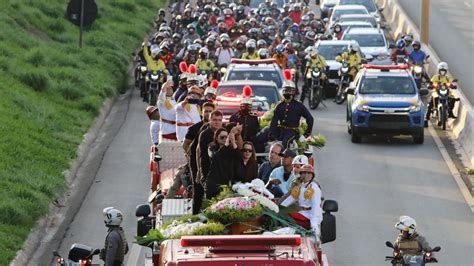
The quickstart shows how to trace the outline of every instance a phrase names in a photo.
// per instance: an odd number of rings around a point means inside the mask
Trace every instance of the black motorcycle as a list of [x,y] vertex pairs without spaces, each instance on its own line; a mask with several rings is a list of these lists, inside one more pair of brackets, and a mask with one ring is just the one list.
[[[432,83],[431,88],[436,90],[437,94],[437,99],[432,98],[432,115],[431,117],[437,121],[438,126],[441,126],[443,130],[446,130],[446,125],[449,115],[449,104],[450,90],[456,88],[456,85],[453,83],[446,83],[442,84],[438,83]],[[456,82],[457,80],[452,81]]]
[[94,249],[85,245],[75,243],[71,247],[69,251],[67,260],[62,257],[57,251],[53,251],[53,256],[55,257],[56,265],[62,266],[75,265],[87,266],[92,265],[93,256],[98,255],[101,251],[98,249]]
[[[305,89],[303,92],[307,97],[308,95],[309,105],[310,109],[315,109],[318,107],[322,100],[323,96],[323,87],[321,83],[321,77],[322,73],[320,69],[318,68],[312,68],[306,70],[306,80]],[[304,100],[304,95],[302,98],[302,103]]]
[[422,266],[428,263],[438,263],[437,259],[433,257],[433,252],[437,252],[442,249],[438,246],[427,252],[423,252],[423,254],[403,254],[393,246],[393,245],[390,241],[386,241],[386,246],[393,249],[393,256],[386,256],[384,260],[389,261],[393,264],[391,265],[410,266]]
[[146,101],[151,105],[155,106],[156,105],[158,96],[163,79],[163,72],[161,71],[150,71],[147,76],[148,84],[148,89],[147,89],[145,94],[144,101]]
[[146,90],[146,84],[145,82],[147,74],[148,69],[146,63],[145,63],[142,62],[137,65],[137,73],[138,73],[137,77],[137,81],[136,83],[138,88],[140,92],[140,97],[144,98]]
[[347,87],[349,87],[352,78],[351,77],[350,73],[353,67],[350,66],[348,62],[344,61],[343,60],[340,68],[338,72],[340,79],[337,89],[335,97],[335,102],[338,104],[342,104],[345,100],[347,95],[345,91]]

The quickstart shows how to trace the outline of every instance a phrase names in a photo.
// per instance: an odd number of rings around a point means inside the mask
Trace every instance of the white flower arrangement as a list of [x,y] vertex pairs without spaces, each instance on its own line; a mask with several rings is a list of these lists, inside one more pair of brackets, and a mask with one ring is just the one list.
[[232,189],[239,194],[254,200],[258,202],[263,206],[277,213],[279,212],[279,206],[271,200],[275,197],[271,192],[266,189],[265,185],[262,180],[258,179],[254,179],[251,183],[238,183],[233,185]]

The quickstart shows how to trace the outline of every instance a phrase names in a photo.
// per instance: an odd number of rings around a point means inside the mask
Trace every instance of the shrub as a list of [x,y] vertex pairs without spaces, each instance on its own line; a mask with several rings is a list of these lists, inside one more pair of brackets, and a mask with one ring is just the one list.
[[57,89],[61,94],[64,99],[69,100],[76,100],[81,98],[85,95],[83,91],[81,89],[76,86],[75,86],[70,82],[66,81],[64,82],[60,82]]
[[45,91],[48,87],[50,83],[50,78],[48,74],[44,71],[38,70],[39,69],[35,69],[24,73],[20,74],[20,80],[27,85],[37,92],[41,92]]
[[26,61],[35,66],[38,67],[44,64],[45,64],[45,57],[42,51],[38,50],[34,50],[28,54]]

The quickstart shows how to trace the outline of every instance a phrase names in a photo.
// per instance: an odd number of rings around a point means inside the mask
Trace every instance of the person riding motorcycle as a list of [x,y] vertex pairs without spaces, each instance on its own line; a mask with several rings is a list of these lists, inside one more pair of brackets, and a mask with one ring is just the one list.
[[281,44],[279,44],[276,48],[276,52],[273,56],[272,58],[274,58],[276,63],[280,66],[281,69],[285,69],[287,66],[287,64],[288,58],[284,52],[285,52],[285,47]]
[[149,70],[154,71],[162,71],[168,74],[165,63],[163,61],[160,57],[160,54],[161,50],[157,47],[152,50],[150,55],[148,48],[148,38],[146,37],[145,36],[144,41],[143,55],[147,63],[147,66]]
[[259,56],[257,52],[256,51],[256,45],[255,40],[251,39],[246,42],[246,46],[247,52],[243,53],[242,58],[243,59],[251,59],[249,60],[255,59],[259,59]]
[[268,49],[264,48],[262,48],[258,50],[258,55],[260,59],[268,59],[269,57],[269,53]]
[[340,62],[344,61],[348,63],[350,68],[351,68],[350,75],[352,80],[353,80],[358,71],[360,65],[362,61],[362,58],[359,53],[359,49],[358,45],[354,44],[349,44],[347,48],[347,52],[345,52],[336,56],[336,61]]
[[124,265],[124,258],[128,251],[129,250],[125,233],[122,227],[120,226],[123,220],[122,212],[112,207],[108,207],[103,210],[103,214],[105,217],[104,223],[108,229],[107,234],[105,241],[104,247],[100,253],[100,257],[104,262],[106,266],[117,266]]
[[195,26],[192,24],[188,24],[186,27],[187,31],[185,35],[183,36],[183,40],[185,40],[189,39],[193,42],[198,39],[200,39],[200,35],[195,32]]
[[[437,67],[438,67],[438,74],[434,75],[431,79],[431,84],[442,84],[453,83],[454,79],[447,74],[448,70],[448,64],[445,62],[440,62]],[[429,124],[427,123],[430,118],[433,107],[436,107],[438,103],[437,93],[434,91],[432,94],[432,98],[428,105],[426,115],[425,124],[425,128]],[[460,100],[459,98],[455,98],[451,90],[449,90],[448,107],[448,114],[450,118],[456,118],[453,112],[455,106],[455,102]],[[456,85],[451,85],[454,86]]]
[[398,40],[396,44],[396,48],[392,50],[390,57],[393,63],[395,64],[402,63],[400,58],[404,58],[402,59],[408,58],[409,54],[409,53],[406,48],[406,44],[405,40],[401,39],[399,40]]
[[[320,78],[321,83],[323,86],[327,79],[325,72],[329,67],[324,57],[318,54],[318,50],[314,47],[311,48],[313,49],[309,49],[308,53],[309,59],[307,60],[304,75],[305,81],[304,86],[304,90],[306,90],[310,89],[308,84],[310,80],[307,76],[310,71],[314,69],[318,69],[321,73]],[[300,100],[301,102],[305,102],[304,101],[306,94],[307,93],[301,93]]]
[[343,33],[342,28],[340,24],[335,24],[333,30],[333,38],[339,40],[341,40]]
[[211,71],[215,69],[215,66],[212,60],[208,59],[209,51],[206,47],[204,47],[199,50],[199,59],[197,59],[195,65],[197,66],[198,70],[202,71],[207,72]]
[[399,221],[395,225],[396,230],[397,229],[401,231],[394,243],[395,250],[398,250],[402,255],[406,254],[413,255],[420,255],[423,251],[427,252],[431,251],[431,247],[425,238],[416,232],[416,221],[412,217],[406,216],[400,216]]

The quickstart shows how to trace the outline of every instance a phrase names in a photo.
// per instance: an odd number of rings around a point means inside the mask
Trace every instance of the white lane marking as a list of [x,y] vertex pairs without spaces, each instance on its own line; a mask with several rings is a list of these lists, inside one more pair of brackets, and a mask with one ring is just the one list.
[[474,199],[471,195],[466,185],[462,179],[461,175],[455,165],[453,161],[446,150],[444,145],[434,129],[434,125],[430,121],[430,125],[428,129],[436,144],[443,158],[446,163],[451,174],[453,178],[457,184],[466,202],[473,213],[474,213]]
[[464,3],[467,7],[471,8],[472,7],[470,3],[466,1],[464,1]]
[[323,266],[329,266],[329,263],[326,255],[324,254],[323,253],[322,258]]
[[142,246],[141,246],[137,244],[133,244],[126,265],[131,265],[135,266],[138,265],[138,260],[139,260],[142,249]]

